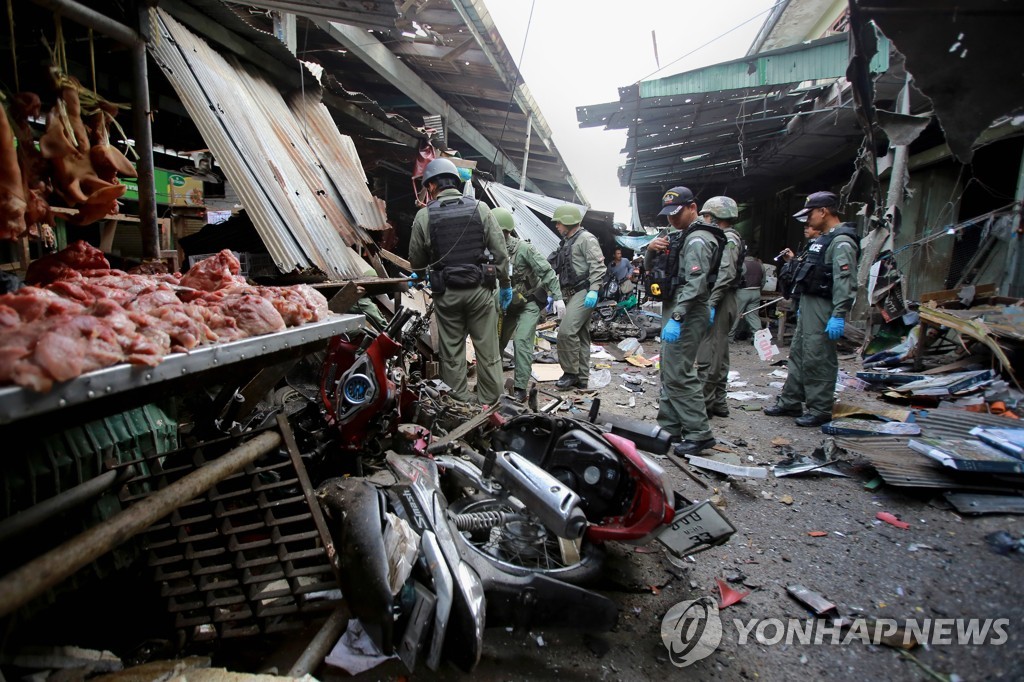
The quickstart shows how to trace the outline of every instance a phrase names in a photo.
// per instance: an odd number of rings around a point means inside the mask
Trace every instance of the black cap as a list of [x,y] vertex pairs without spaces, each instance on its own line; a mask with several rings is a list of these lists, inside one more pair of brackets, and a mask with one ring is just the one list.
[[839,201],[837,195],[831,192],[823,191],[810,194],[805,201],[804,208],[792,215],[799,220],[804,220],[813,208],[834,208],[838,207]]
[[690,189],[684,186],[678,186],[672,188],[665,193],[662,198],[663,207],[658,215],[673,215],[679,211],[681,207],[696,203],[695,198]]

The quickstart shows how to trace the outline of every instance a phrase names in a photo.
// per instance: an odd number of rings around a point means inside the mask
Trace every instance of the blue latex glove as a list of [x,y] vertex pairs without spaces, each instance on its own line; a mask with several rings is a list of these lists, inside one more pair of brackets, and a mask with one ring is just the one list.
[[552,312],[553,310],[552,306],[553,302],[553,297],[549,296],[547,298],[547,304],[545,308],[545,312]]
[[591,290],[587,294],[584,301],[584,306],[587,308],[593,308],[596,306],[598,299],[598,295],[596,291]]
[[668,343],[673,343],[679,340],[682,328],[681,323],[675,320],[669,320],[662,331],[661,336],[662,340]]
[[513,291],[511,287],[500,288],[499,300],[501,309],[506,310],[512,301]]
[[845,319],[841,318],[831,317],[828,322],[825,330],[831,340],[837,340],[843,336],[845,325]]
[[713,326],[715,318],[715,312],[716,310],[713,306],[710,310],[709,326]]
[[419,275],[415,272],[410,273],[410,279],[414,281],[407,282],[408,289],[414,288],[418,283]]

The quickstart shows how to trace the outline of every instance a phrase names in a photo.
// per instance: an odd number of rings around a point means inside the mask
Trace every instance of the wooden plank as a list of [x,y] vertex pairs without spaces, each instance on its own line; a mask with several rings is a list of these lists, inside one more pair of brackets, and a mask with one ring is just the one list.
[[[966,287],[960,287],[958,288],[924,293],[919,296],[919,300],[923,303],[933,302],[937,304],[959,301],[960,297],[959,292]],[[983,284],[975,286],[974,300],[977,301],[982,298],[997,295],[997,288],[995,284]]]
[[401,257],[384,249],[380,249],[380,255],[385,259],[403,269],[411,272],[412,268],[410,263],[408,260]]
[[340,314],[348,312],[354,303],[360,299],[363,294],[363,290],[354,282],[348,282],[328,301],[328,307],[332,312]]

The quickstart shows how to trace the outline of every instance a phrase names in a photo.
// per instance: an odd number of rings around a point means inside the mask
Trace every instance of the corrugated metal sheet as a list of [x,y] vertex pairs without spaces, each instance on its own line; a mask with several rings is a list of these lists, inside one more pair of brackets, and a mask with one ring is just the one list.
[[388,228],[385,203],[371,194],[368,187],[368,181],[357,151],[351,137],[340,133],[327,109],[315,95],[296,93],[291,98],[291,107],[303,124],[302,132],[307,142],[319,161],[328,179],[334,186],[340,200],[347,209],[355,226],[364,230],[383,230]]
[[[837,437],[836,444],[841,448],[861,455],[868,459],[887,484],[896,486],[950,489],[984,489],[994,491],[1007,491],[1024,486],[1024,477],[1007,475],[979,474],[951,470],[911,449],[907,445],[908,439],[899,437]],[[922,430],[922,437],[935,438],[972,438],[968,432],[975,426],[1007,426],[1007,418],[955,409],[934,409],[920,412],[917,418]]]
[[[667,77],[640,83],[640,95],[645,98],[681,95],[771,85],[780,85],[844,77],[849,64],[849,50],[846,33],[816,41],[810,45],[800,45],[711,66]],[[879,49],[869,66],[873,73],[883,73],[889,66],[889,41],[879,34]]]
[[281,272],[317,267],[330,278],[360,277],[370,266],[349,247],[362,239],[345,219],[341,205],[325,190],[330,184],[311,147],[302,138],[302,122],[289,110],[277,88],[254,69],[220,55],[164,11],[157,9],[160,34],[149,45],[155,60],[170,81],[230,182],[236,188],[259,233]]
[[[537,218],[533,212],[534,210],[550,219],[556,208],[565,204],[564,200],[515,189],[493,182],[484,181],[482,184],[485,191],[495,204],[512,212],[516,225],[516,234],[521,238],[528,240],[546,257],[557,249],[560,239],[549,224]],[[588,208],[582,205],[575,204],[585,216]]]

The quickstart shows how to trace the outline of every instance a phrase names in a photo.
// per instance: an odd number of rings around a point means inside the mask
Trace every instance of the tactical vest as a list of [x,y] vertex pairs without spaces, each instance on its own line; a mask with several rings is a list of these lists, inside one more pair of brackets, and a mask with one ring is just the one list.
[[558,278],[561,291],[565,300],[567,300],[582,287],[590,285],[588,277],[577,275],[572,265],[572,250],[575,243],[583,232],[585,228],[580,228],[569,238],[563,240],[559,247],[548,259]]
[[669,243],[668,251],[657,256],[653,260],[647,287],[649,296],[655,301],[673,301],[676,288],[686,282],[680,281],[678,275],[680,258],[687,238],[695,231],[702,230],[712,235],[716,242],[717,246],[712,255],[707,275],[708,290],[713,289],[717,280],[722,256],[727,239],[723,230],[719,227],[697,220],[692,223],[686,230],[678,230],[668,235]]
[[832,263],[826,261],[826,254],[833,240],[841,236],[846,236],[852,239],[858,257],[860,252],[857,233],[849,223],[844,223],[825,234],[820,236],[813,241],[799,258],[793,275],[794,293],[830,298],[832,297],[833,280]]
[[435,293],[439,293],[435,284],[440,284],[442,292],[445,288],[462,289],[472,288],[483,284],[484,243],[484,224],[480,217],[477,200],[466,197],[448,197],[432,201],[428,205],[429,224],[432,260],[431,274],[431,285]]

